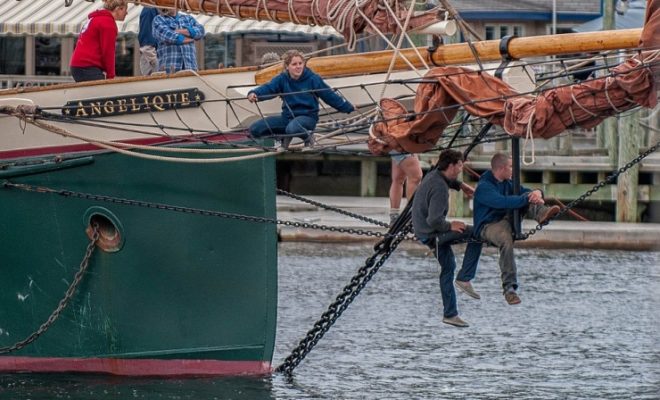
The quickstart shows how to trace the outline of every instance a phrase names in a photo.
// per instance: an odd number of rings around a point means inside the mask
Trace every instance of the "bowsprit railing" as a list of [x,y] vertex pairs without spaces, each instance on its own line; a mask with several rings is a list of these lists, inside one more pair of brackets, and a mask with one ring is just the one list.
[[23,87],[46,86],[60,83],[75,82],[71,76],[58,76],[36,75],[12,75],[0,74],[0,89],[9,89]]

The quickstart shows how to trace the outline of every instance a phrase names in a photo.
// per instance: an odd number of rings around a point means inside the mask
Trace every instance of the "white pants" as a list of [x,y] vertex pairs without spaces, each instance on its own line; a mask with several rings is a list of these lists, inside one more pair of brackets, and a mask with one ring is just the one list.
[[147,76],[157,71],[158,64],[156,47],[148,45],[140,47],[140,70],[143,76]]

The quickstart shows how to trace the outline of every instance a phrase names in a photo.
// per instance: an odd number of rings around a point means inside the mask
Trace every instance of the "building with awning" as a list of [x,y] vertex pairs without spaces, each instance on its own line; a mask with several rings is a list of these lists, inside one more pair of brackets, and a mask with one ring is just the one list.
[[[102,1],[76,0],[66,8],[64,0],[0,0],[0,75],[69,75],[68,65],[75,43],[76,37],[91,12],[102,7]],[[342,37],[334,28],[325,26],[312,26],[266,21],[242,20],[211,15],[193,15],[206,29],[205,38],[197,43],[198,47],[199,65],[206,69],[216,68],[220,65],[249,65],[257,63],[263,53],[273,51],[279,53],[291,48],[297,48],[305,52],[316,51],[343,41]],[[131,4],[126,19],[117,23],[120,34],[117,43],[117,62],[118,74],[133,75],[138,69],[137,35],[139,28],[139,17],[142,7]]]
[[[98,1],[94,2],[79,0],[74,1],[71,6],[66,7],[63,0],[0,0],[0,35],[77,35],[86,20],[89,13],[100,8],[102,3]],[[209,15],[195,15],[196,20],[205,27],[207,34],[222,34],[269,33],[284,33],[313,35],[318,38],[337,37],[341,36],[334,28],[326,26],[315,26],[299,25],[291,23],[279,23],[268,21],[240,20],[234,18]],[[143,6],[130,5],[128,14],[124,22],[117,22],[120,33],[137,33],[139,28],[139,16]]]

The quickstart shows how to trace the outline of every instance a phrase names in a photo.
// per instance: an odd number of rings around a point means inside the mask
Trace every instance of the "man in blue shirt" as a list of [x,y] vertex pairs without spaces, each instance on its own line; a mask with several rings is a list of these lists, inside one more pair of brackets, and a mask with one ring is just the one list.
[[152,26],[154,18],[158,15],[158,11],[155,7],[143,6],[139,19],[139,29],[138,38],[140,49],[140,70],[143,76],[147,76],[154,72],[158,69],[157,48],[158,43],[152,33]]
[[186,14],[180,13],[173,9],[161,9],[160,14],[153,19],[153,36],[158,42],[157,52],[158,54],[158,70],[173,73],[182,70],[198,70],[196,56],[195,40],[201,39],[204,35],[204,27],[200,24],[191,16]]
[[512,170],[512,160],[510,156],[502,153],[496,153],[491,160],[491,170],[484,173],[481,177],[474,195],[474,218],[475,236],[493,244],[499,248],[499,264],[505,299],[509,305],[519,304],[521,301],[516,291],[518,287],[517,278],[517,270],[514,255],[514,243],[511,222],[511,214],[514,209],[520,209],[522,214],[526,214],[541,224],[558,214],[561,209],[557,206],[548,207],[544,205],[543,193],[539,190],[532,190],[522,186],[520,195],[513,195]]

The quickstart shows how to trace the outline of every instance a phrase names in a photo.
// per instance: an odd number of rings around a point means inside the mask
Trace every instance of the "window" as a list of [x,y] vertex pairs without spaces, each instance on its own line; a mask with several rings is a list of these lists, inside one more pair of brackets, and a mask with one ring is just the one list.
[[524,31],[523,26],[519,25],[515,25],[517,26],[513,26],[513,32],[514,36],[519,37],[525,36],[524,35]]
[[493,26],[486,26],[485,29],[485,40],[492,40],[496,39],[495,34],[495,27]]
[[59,76],[61,72],[61,43],[60,38],[54,37],[35,37],[35,75],[44,75]]
[[511,34],[517,37],[521,37],[524,36],[524,27],[521,25],[500,25],[498,26],[486,25],[485,30],[485,39],[488,40],[500,39]]
[[206,35],[204,39],[204,56],[205,58],[204,69],[217,69],[225,66],[225,55],[226,51],[225,44],[225,36],[217,35]]
[[19,75],[25,75],[25,39],[22,37],[0,36],[0,74]]
[[134,44],[135,43],[131,36],[126,35],[122,35],[117,38],[115,53],[115,72],[116,76],[134,76],[134,53],[135,49]]

